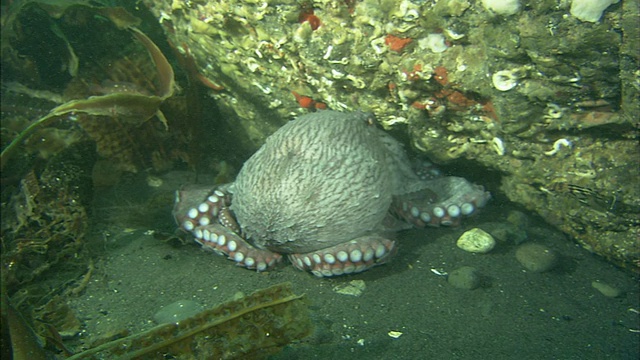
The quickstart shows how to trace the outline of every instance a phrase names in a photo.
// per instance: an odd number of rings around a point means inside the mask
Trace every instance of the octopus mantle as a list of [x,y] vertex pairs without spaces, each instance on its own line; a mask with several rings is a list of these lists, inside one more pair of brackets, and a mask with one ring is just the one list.
[[446,177],[428,163],[413,167],[401,144],[376,127],[372,116],[362,112],[345,113],[326,110],[303,116],[288,123],[268,138],[263,146],[244,164],[235,182],[212,188],[184,188],[178,192],[174,215],[181,228],[193,234],[195,240],[205,248],[227,256],[241,266],[262,271],[278,264],[286,254],[294,266],[320,277],[360,272],[387,261],[396,250],[396,242],[385,237],[385,233],[413,226],[457,225],[462,217],[470,215],[487,202],[490,196],[483,188],[458,177]]

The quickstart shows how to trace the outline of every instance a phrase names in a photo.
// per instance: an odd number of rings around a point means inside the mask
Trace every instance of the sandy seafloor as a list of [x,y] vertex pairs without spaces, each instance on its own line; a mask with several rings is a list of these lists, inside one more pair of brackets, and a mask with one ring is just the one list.
[[[248,293],[282,282],[292,282],[295,293],[307,295],[316,332],[304,341],[287,347],[272,359],[638,359],[640,355],[640,316],[634,311],[639,309],[638,276],[619,268],[584,250],[548,225],[529,213],[528,241],[544,244],[561,254],[561,264],[549,273],[532,273],[524,270],[515,257],[516,244],[501,241],[491,253],[482,255],[468,253],[456,247],[455,240],[466,230],[501,221],[514,206],[498,199],[492,200],[484,210],[455,228],[432,228],[408,230],[398,234],[399,250],[392,262],[360,274],[323,279],[295,270],[289,263],[269,272],[259,273],[238,267],[225,258],[202,250],[195,242],[177,246],[157,239],[150,233],[174,230],[169,205],[148,210],[143,204],[160,192],[175,189],[191,175],[173,174],[164,178],[160,188],[145,187],[143,179],[134,179],[113,189],[97,192],[90,245],[96,257],[96,270],[85,292],[70,303],[84,326],[76,345],[126,328],[134,332],[154,327],[153,315],[162,307],[179,300],[193,300],[208,308],[231,299],[238,292]],[[462,266],[474,266],[483,277],[482,288],[463,291],[448,284],[446,278],[431,271],[448,272]],[[367,286],[360,297],[337,294],[333,287],[361,279]],[[590,285],[598,279],[623,291],[619,298],[606,297]],[[398,338],[390,337],[389,331],[402,332]]]

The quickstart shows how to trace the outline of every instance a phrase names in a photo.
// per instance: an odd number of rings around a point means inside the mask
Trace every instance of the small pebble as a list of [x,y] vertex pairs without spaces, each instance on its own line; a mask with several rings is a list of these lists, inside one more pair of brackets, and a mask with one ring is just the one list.
[[154,321],[159,324],[170,323],[176,323],[200,313],[203,309],[201,305],[194,301],[190,300],[179,300],[164,307],[154,314]]
[[558,257],[557,253],[544,245],[533,243],[526,243],[519,246],[515,255],[520,264],[528,270],[532,272],[540,273],[548,271],[554,268],[558,262]]
[[472,290],[478,288],[480,285],[480,279],[475,268],[467,266],[460,267],[462,268],[454,270],[449,274],[447,278],[447,282],[454,287],[461,289]]
[[607,297],[614,298],[615,298],[621,295],[622,291],[619,289],[606,283],[598,281],[593,281],[591,285],[602,294]]

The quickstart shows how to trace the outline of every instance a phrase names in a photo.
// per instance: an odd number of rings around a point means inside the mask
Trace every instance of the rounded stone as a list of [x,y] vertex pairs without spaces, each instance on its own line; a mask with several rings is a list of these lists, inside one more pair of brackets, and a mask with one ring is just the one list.
[[613,286],[603,282],[599,281],[593,281],[592,283],[592,287],[597,290],[606,297],[615,298],[621,295],[622,291],[619,289]]
[[463,266],[449,273],[447,278],[447,282],[451,285],[456,288],[470,290],[477,289],[480,285],[480,278],[475,268],[467,266]]
[[170,323],[177,323],[183,320],[196,315],[203,310],[202,306],[197,302],[190,300],[179,300],[166,306],[165,306],[155,313],[153,317],[155,322],[159,324]]
[[457,241],[456,245],[461,249],[468,252],[477,253],[486,253],[492,250],[495,246],[496,242],[494,238],[488,233],[481,229],[477,228],[474,228],[464,233],[463,233]]
[[558,262],[558,256],[556,252],[544,245],[533,243],[526,243],[519,246],[515,253],[516,258],[524,268],[530,271],[539,273],[548,271],[554,268]]

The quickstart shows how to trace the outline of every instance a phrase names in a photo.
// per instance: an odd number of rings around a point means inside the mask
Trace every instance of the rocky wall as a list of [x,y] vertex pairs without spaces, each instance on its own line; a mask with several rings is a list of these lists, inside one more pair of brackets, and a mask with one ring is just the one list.
[[164,27],[173,47],[196,66],[194,76],[210,89],[210,93],[241,137],[252,139],[256,147],[279,126],[299,114],[328,108],[336,110],[362,110],[374,112],[384,129],[398,128],[407,131],[412,147],[438,163],[471,161],[502,176],[501,190],[508,198],[535,212],[585,246],[617,263],[637,269],[640,255],[639,237],[640,205],[638,130],[640,77],[638,47],[638,3],[632,0],[610,5],[597,20],[580,20],[570,1],[534,0],[522,5],[516,0],[511,8],[494,8],[491,1],[444,0],[436,1],[380,0],[312,1],[208,1],[144,1]]

